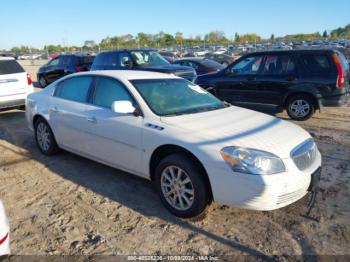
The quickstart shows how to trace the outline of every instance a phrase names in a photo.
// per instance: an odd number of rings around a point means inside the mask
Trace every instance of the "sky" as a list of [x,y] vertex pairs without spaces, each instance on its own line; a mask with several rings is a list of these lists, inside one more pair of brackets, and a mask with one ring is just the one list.
[[326,30],[331,30],[350,23],[350,0],[205,0],[67,0],[1,0],[0,7],[0,49],[9,49],[15,46],[23,45],[40,48],[48,44],[75,45],[82,46],[85,40],[93,40],[97,42],[106,37],[131,33],[135,36],[138,32],[155,33],[162,31],[173,34],[179,31],[184,33],[185,37],[203,35],[214,30],[224,31],[227,37],[232,38],[234,34],[256,33],[266,38],[273,33],[276,37],[288,34],[322,32]]

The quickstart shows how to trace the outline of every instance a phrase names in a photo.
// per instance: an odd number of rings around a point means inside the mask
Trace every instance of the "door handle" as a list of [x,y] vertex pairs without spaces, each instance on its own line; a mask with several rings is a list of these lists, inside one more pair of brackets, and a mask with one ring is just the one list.
[[248,81],[252,81],[256,80],[256,77],[248,77],[247,79]]
[[94,117],[89,117],[88,116],[87,121],[91,123],[96,123],[97,121],[98,120]]
[[293,76],[290,76],[289,78],[288,76],[286,80],[290,82],[297,80],[297,78]]
[[58,108],[56,106],[54,107],[53,107],[50,109],[52,113],[53,112],[59,112]]

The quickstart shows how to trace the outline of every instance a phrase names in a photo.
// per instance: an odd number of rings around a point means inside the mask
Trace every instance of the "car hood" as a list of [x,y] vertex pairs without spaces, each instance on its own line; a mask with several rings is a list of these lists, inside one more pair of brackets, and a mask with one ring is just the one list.
[[197,141],[198,146],[214,146],[216,151],[224,147],[229,146],[237,146],[262,150],[272,153],[282,158],[289,158],[292,150],[301,143],[310,138],[310,135],[305,130],[298,126],[278,118],[274,117],[254,111],[234,106],[223,109],[200,113],[169,117],[162,117],[161,121],[171,126],[183,129],[183,135],[188,136],[189,134],[200,137]]

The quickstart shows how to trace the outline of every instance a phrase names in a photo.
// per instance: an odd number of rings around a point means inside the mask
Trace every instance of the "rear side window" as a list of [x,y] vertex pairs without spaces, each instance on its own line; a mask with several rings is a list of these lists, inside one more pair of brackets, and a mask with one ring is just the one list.
[[23,68],[14,60],[0,60],[0,75],[10,74],[21,73],[25,72]]
[[95,56],[82,56],[84,57],[80,57],[79,62],[81,64],[92,64],[95,58]]
[[284,75],[293,73],[295,70],[295,65],[293,60],[291,56],[287,55],[267,55],[265,59],[265,63],[262,72],[262,74],[269,75]]
[[327,74],[331,73],[331,67],[330,62],[327,55],[302,55],[301,58],[301,62],[308,73],[313,74]]
[[119,55],[118,53],[114,53],[110,52],[112,53],[105,53],[99,54],[96,58],[94,62],[94,65],[99,66],[108,66],[117,67],[118,65]]
[[88,76],[84,76],[82,77],[78,77],[70,78],[58,84],[58,85],[55,90],[54,96],[57,97],[64,99],[83,103],[87,102],[88,98],[89,89],[92,81],[92,77]]
[[129,93],[121,83],[115,80],[108,78],[102,77],[98,77],[96,81],[95,88],[93,96],[93,104],[102,107],[106,108],[111,109],[112,103],[116,101],[129,101],[133,103],[133,99]]

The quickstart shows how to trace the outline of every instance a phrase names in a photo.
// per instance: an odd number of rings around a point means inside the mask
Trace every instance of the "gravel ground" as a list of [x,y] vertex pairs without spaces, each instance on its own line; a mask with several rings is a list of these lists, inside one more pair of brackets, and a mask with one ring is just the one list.
[[[350,207],[349,203],[350,191],[350,106],[346,107],[325,109],[321,114],[317,114],[309,121],[298,123],[312,133],[323,156],[323,167],[320,193],[312,214],[319,222],[301,217],[306,210],[309,196],[285,208],[269,212],[246,211],[213,204],[203,219],[198,221],[177,219],[165,210],[151,184],[147,181],[69,153],[62,152],[53,157],[42,156],[36,147],[33,136],[26,126],[24,112],[15,110],[0,112],[0,196],[6,206],[11,226],[11,248],[13,254],[24,255],[102,255],[129,254],[213,255],[231,260],[243,254],[254,256],[296,255],[305,260],[308,255],[350,255]],[[288,119],[285,113],[277,115],[284,119]]]

